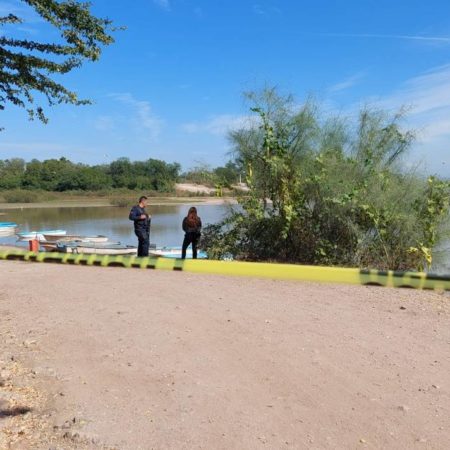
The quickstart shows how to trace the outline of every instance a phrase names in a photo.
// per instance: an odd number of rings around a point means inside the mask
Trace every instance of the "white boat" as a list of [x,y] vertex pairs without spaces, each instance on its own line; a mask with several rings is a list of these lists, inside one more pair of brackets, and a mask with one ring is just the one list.
[[0,237],[3,237],[12,236],[16,233],[17,224],[13,222],[0,222]]
[[78,239],[72,239],[69,236],[61,238],[59,236],[57,241],[39,241],[40,246],[47,251],[59,251],[59,247],[63,247],[65,243],[74,244],[107,244],[105,243],[114,244],[121,244],[118,242],[108,242],[108,237],[103,237],[104,239],[97,241],[91,239],[91,237],[83,237],[79,236]]
[[43,234],[44,242],[51,243],[55,243],[55,245],[57,241],[80,241],[87,242],[103,243],[108,241],[108,237],[101,235],[90,236],[70,235],[65,234],[62,238],[60,235]]
[[[182,247],[161,247],[153,250],[150,250],[149,254],[152,256],[171,258],[181,258],[182,254]],[[198,259],[207,259],[207,253],[198,249],[197,256]],[[186,258],[192,259],[193,255],[192,249],[189,247],[186,252]]]
[[53,236],[62,237],[66,235],[67,234],[66,230],[38,230],[40,231],[22,232],[16,233],[20,240],[29,240],[36,239],[40,241],[45,241],[44,235],[49,235]]
[[64,253],[85,254],[115,255],[136,255],[137,251],[137,247],[129,245],[125,245],[120,243],[96,243],[88,242],[90,243],[78,242],[62,242],[57,244],[57,250]]

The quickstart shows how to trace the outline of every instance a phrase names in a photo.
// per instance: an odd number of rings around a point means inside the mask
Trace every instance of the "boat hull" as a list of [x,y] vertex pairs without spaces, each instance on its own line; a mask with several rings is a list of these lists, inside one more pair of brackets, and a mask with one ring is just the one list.
[[36,239],[40,241],[45,241],[45,239],[44,235],[50,235],[56,237],[60,237],[60,238],[66,235],[67,234],[66,230],[40,230],[38,231],[24,232],[16,233],[20,240],[29,240]]
[[16,233],[17,224],[13,222],[0,222],[0,237],[5,237],[12,236]]
[[117,244],[110,244],[100,245],[76,243],[58,243],[57,248],[58,251],[66,253],[81,254],[88,254],[111,255],[136,255],[137,251],[137,247],[133,246]]
[[[181,247],[162,247],[154,250],[150,250],[150,255],[152,256],[169,258],[180,259],[182,255],[182,251]],[[197,254],[197,259],[207,259],[207,253],[199,250]],[[186,252],[186,258],[191,259],[193,255],[192,249],[188,248]]]
[[108,241],[108,237],[101,235],[91,236],[69,235],[65,235],[62,237],[59,235],[43,234],[44,241],[48,243],[55,243],[59,241],[69,241],[76,242],[80,241],[83,242],[87,242],[104,243]]

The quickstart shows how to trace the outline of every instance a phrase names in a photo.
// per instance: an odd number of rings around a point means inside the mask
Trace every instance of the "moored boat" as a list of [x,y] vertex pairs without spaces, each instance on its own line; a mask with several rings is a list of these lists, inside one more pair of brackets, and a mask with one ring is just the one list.
[[43,234],[45,242],[50,243],[55,243],[58,241],[81,241],[85,242],[86,241],[99,243],[103,243],[108,241],[108,237],[101,235],[89,236],[71,235],[67,235],[67,234],[62,237],[59,235],[47,234]]
[[57,250],[64,253],[87,254],[114,255],[136,255],[137,251],[137,247],[118,243],[101,243],[85,242],[58,242],[57,246]]
[[[182,254],[182,247],[161,247],[153,250],[150,250],[149,254],[152,256],[171,258],[181,258]],[[197,256],[198,259],[207,259],[207,253],[198,249]],[[188,248],[186,252],[186,258],[190,259],[194,256],[191,248]]]
[[40,231],[22,232],[17,233],[19,240],[29,240],[36,239],[40,241],[45,241],[44,235],[49,235],[58,237],[62,237],[66,235],[68,231],[64,230],[38,230]]
[[5,237],[14,235],[17,227],[17,224],[14,222],[0,222],[0,237]]
[[47,251],[60,251],[58,247],[63,247],[65,243],[74,244],[107,244],[105,243],[112,244],[120,244],[120,242],[108,242],[108,237],[104,242],[102,241],[98,242],[92,241],[89,237],[77,239],[70,239],[68,236],[63,238],[59,238],[55,241],[40,241],[39,243],[41,248],[45,249]]

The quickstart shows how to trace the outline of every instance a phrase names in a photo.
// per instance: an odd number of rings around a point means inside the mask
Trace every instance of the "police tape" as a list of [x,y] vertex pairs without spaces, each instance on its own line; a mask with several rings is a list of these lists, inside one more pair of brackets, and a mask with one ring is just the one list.
[[0,250],[0,260],[40,262],[45,263],[59,263],[73,265],[169,270],[208,274],[305,281],[380,286],[402,288],[450,290],[450,276],[444,276],[429,274],[421,272],[407,272],[368,270],[352,268],[345,268],[268,263],[243,262],[239,261],[186,260],[156,257],[145,258],[125,255],[111,255],[50,253],[42,252],[37,253],[18,250]]

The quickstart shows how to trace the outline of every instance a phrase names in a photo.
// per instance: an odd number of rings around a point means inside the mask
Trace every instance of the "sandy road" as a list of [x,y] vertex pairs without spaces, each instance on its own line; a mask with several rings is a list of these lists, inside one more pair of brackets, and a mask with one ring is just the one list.
[[445,295],[416,291],[231,278],[180,273],[0,262],[0,331],[2,340],[0,402],[0,447],[19,449],[44,448],[188,449],[346,449],[361,448],[408,449],[448,449],[450,445],[450,298]]

